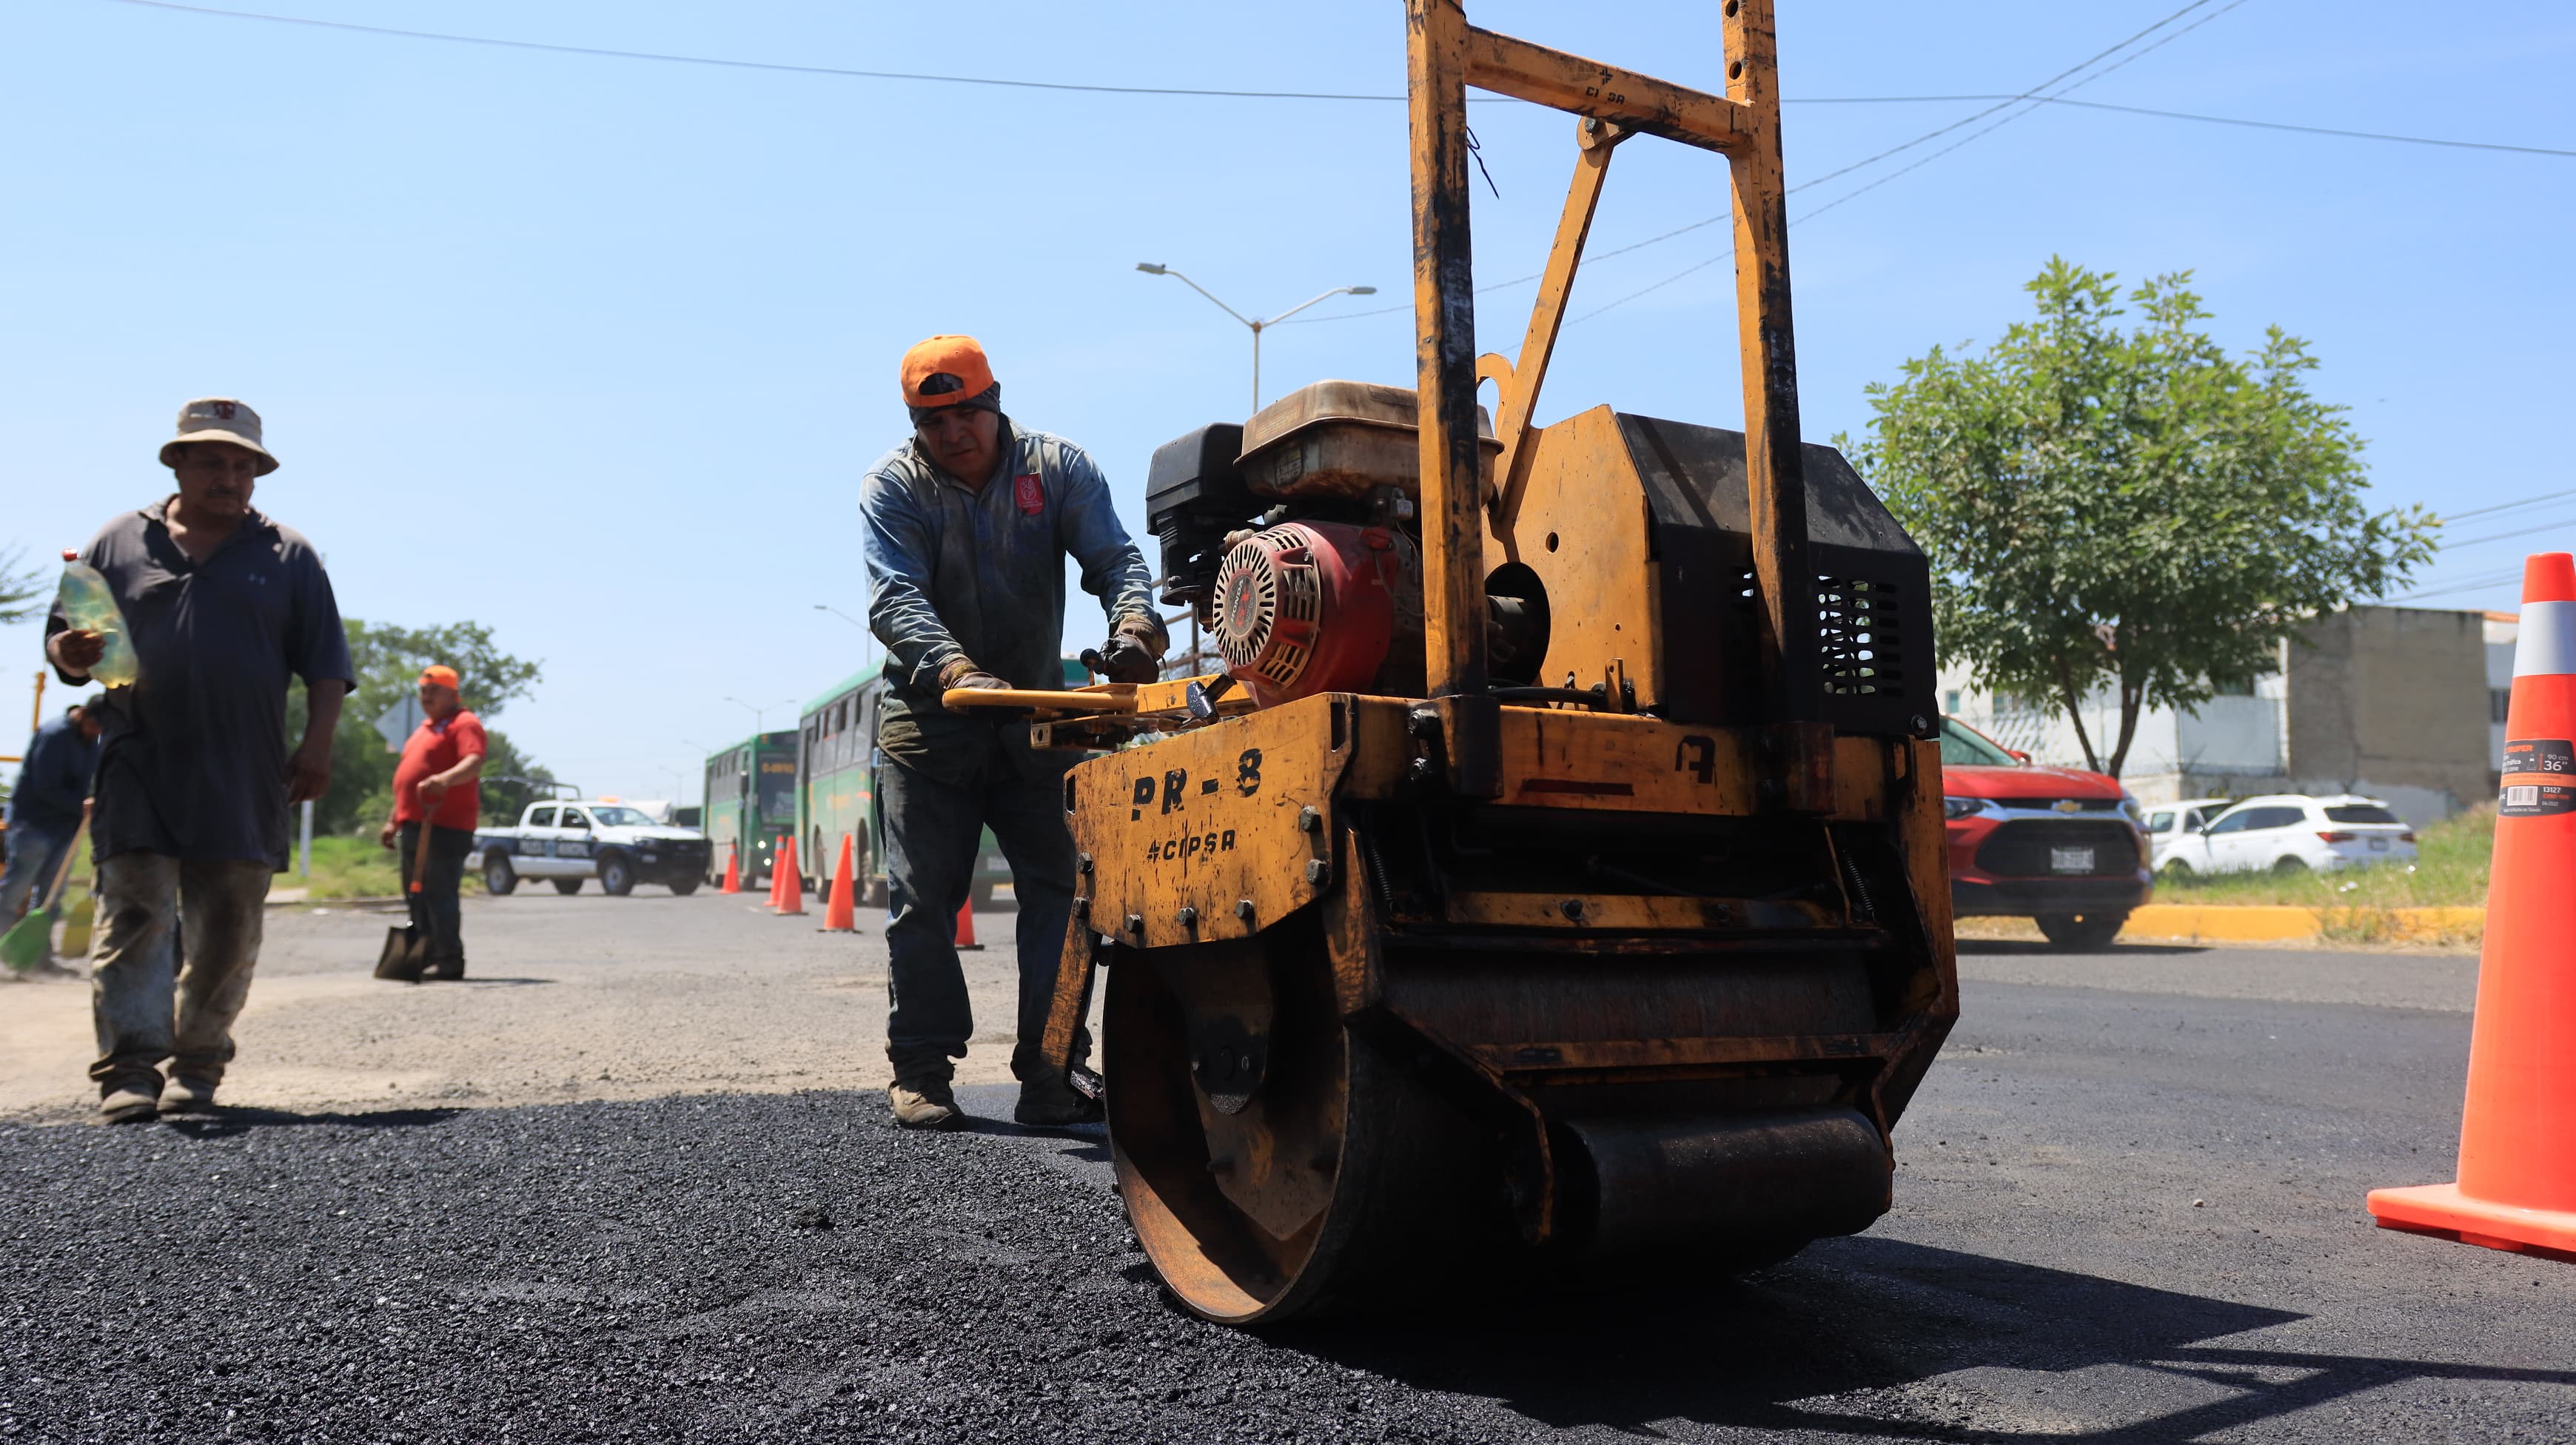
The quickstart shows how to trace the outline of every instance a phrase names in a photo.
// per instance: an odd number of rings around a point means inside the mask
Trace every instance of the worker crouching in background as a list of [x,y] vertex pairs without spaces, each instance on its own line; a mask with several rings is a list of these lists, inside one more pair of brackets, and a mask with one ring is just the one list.
[[1003,414],[987,358],[973,338],[938,335],[905,353],[900,382],[915,434],[866,473],[862,498],[872,631],[889,649],[878,744],[885,757],[876,795],[888,845],[891,1099],[895,1120],[910,1128],[947,1128],[961,1118],[950,1083],[973,1027],[954,921],[968,898],[981,830],[990,826],[1012,870],[1018,907],[1018,1040],[1011,1066],[1022,1087],[1014,1118],[1029,1125],[1096,1121],[1100,1108],[1043,1067],[1038,1054],[1070,913],[1075,851],[1062,815],[1061,778],[1071,756],[1049,757],[1030,748],[1024,716],[942,707],[942,691],[953,688],[1060,689],[1065,555],[1075,558],[1085,590],[1100,599],[1112,635],[1103,649],[1115,681],[1152,681],[1168,639],[1152,605],[1149,568],[1116,517],[1100,468],[1071,442],[1017,427]]
[[[429,666],[417,684],[425,721],[407,739],[394,776],[394,810],[378,836],[382,845],[397,849],[413,927],[428,940],[422,973],[380,975],[414,982],[421,977],[455,981],[465,976],[459,897],[465,861],[472,848],[480,812],[479,775],[487,750],[486,732],[478,717],[461,705],[458,672],[444,665]],[[408,885],[417,877],[421,886],[415,891]]]

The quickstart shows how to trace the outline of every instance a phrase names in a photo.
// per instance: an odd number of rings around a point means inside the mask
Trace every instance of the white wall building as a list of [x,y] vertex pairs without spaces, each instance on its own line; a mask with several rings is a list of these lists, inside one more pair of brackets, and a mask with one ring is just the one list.
[[[2281,792],[2354,792],[2381,798],[2409,822],[2425,825],[2491,797],[2502,740],[2503,699],[2509,695],[2515,625],[2511,614],[2362,606],[2325,618],[2283,648],[2280,665],[2244,695],[2222,695],[2190,711],[2151,707],[2140,716],[2121,780],[2143,803]],[[1954,664],[1939,674],[1944,710],[2038,762],[2085,767],[2076,727],[2051,700],[2019,699],[1986,691]],[[2087,700],[2080,714],[2097,756],[2107,762],[2119,732],[2116,695],[2107,688]]]

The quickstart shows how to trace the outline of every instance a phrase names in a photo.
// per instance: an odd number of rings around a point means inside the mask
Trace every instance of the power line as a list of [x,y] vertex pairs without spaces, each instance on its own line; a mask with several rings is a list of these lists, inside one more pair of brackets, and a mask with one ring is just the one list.
[[2576,495],[2576,487],[2537,495],[2514,501],[2458,512],[2443,514],[2440,519],[2445,524],[2470,518],[2532,506],[2545,502]]
[[2511,569],[2413,592],[2389,599],[2392,602],[2412,601],[2499,586],[2520,579],[2525,571],[2522,567]]
[[2542,523],[2519,527],[2515,530],[2488,534],[2484,536],[2453,541],[2445,540],[2440,544],[2443,551],[2532,535],[2536,533],[2576,528],[2576,517],[2565,517]]
[[907,81],[1085,93],[1189,97],[1385,102],[1405,100],[1403,95],[1111,85],[833,67],[606,48],[407,29],[314,18],[250,12],[178,3],[173,0],[112,0],[121,4],[165,11],[407,39],[592,57],[846,78]]
[[[1790,194],[1861,169],[2027,99],[2068,76],[2075,74],[2164,27],[2188,13],[2208,4],[2213,0],[2191,0],[2180,9],[2112,46],[2018,95],[2003,98],[2004,102],[1859,161],[1787,188],[1783,194]],[[1576,324],[1685,278],[1729,258],[1733,254],[1731,240],[1727,249],[1649,285],[1573,318],[1568,324]],[[1708,217],[1653,237],[1589,257],[1594,261],[1629,252],[1703,228],[1729,218],[1729,212]],[[1823,206],[1792,223],[1797,224],[1953,150],[1986,133],[1980,131],[1949,147]],[[1411,309],[1400,305],[1312,318],[1312,324],[1357,319]],[[1481,295],[1538,279],[1535,274],[1478,288],[1475,294]],[[2216,14],[2222,14],[2246,2],[2234,0]],[[1840,103],[1858,103],[1864,98],[1842,98]],[[2186,33],[2213,15],[2176,34]]]
[[[2038,95],[2058,81],[2082,71],[2211,1],[2194,0],[2183,8],[2010,100],[1860,161],[1787,189],[1790,194],[1857,170]],[[2038,109],[2034,103],[1909,164],[1812,209],[1788,222],[1793,228],[1938,159]],[[2246,0],[2233,0],[2227,5],[2159,41],[2065,87],[2069,90],[2096,80],[2242,5]],[[1575,318],[1585,321],[1711,266],[1732,253],[1731,243],[1728,250]]]
[[2049,98],[2048,103],[2198,122],[2438,147],[2508,152],[2576,159],[2576,149],[2560,149],[2502,143],[2477,142],[2332,128],[2289,123],[2214,116],[2100,102]]
[[[2056,96],[2040,96],[2033,104],[2005,116],[1993,124],[1962,138],[1958,141],[1891,173],[1847,193],[1809,211],[1805,216],[1797,218],[1792,224],[1800,224],[1837,207],[1859,196],[1895,180],[1904,175],[1965,146],[2002,127],[2037,111],[2039,102],[2053,101]],[[2068,91],[2093,82],[2198,28],[2242,5],[2246,0],[2233,0],[2227,6],[2160,40],[2154,44],[2123,58],[2119,62],[2073,82],[2058,91],[2055,95],[2062,96]],[[2139,32],[2142,36],[2178,17],[2180,12],[2170,17],[2145,31]],[[2033,93],[2045,89],[2048,84],[2055,84],[2053,80],[2035,88],[2032,93],[2026,93],[2023,99],[2030,99]],[[2073,72],[2061,72],[2060,78]],[[1980,114],[1994,114],[1993,109]],[[1857,167],[1845,167],[1846,172]],[[2005,107],[1995,107],[1999,110]]]
[[[1089,93],[1212,98],[1276,99],[1397,103],[1407,98],[1400,94],[1130,86],[832,67],[527,41],[447,32],[435,32],[178,3],[174,0],[112,0],[120,4],[180,13],[399,38],[573,55],[844,78],[875,79]],[[2380,133],[2037,96],[2027,91],[2019,95],[1988,94],[1784,97],[1782,104],[1847,105],[2034,101],[2174,119],[2410,144],[2576,158],[2576,150]],[[1507,96],[1472,96],[1470,103],[1517,103]],[[1974,115],[1945,129],[1974,122]]]
[[1815,185],[1861,169],[1982,119],[2047,89],[2058,81],[2083,70],[2206,4],[2212,0],[2192,0],[2180,9],[2118,43],[1998,104],[1841,168],[1806,181],[1801,185]]

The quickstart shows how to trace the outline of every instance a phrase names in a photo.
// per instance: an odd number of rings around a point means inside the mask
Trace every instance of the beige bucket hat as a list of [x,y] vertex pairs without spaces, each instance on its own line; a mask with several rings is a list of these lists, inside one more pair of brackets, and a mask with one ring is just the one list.
[[279,461],[263,446],[261,417],[249,406],[231,398],[211,397],[192,400],[183,405],[177,420],[177,437],[162,446],[158,458],[164,466],[176,468],[178,446],[192,442],[222,442],[245,448],[259,457],[254,474],[263,476],[277,469]]

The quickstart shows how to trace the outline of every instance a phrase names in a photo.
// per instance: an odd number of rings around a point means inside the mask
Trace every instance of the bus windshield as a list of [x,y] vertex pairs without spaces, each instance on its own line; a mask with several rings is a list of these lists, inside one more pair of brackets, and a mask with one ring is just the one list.
[[795,764],[792,760],[762,759],[757,782],[758,819],[765,824],[793,826],[795,819]]

